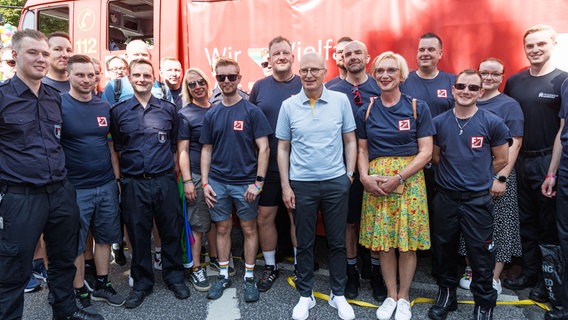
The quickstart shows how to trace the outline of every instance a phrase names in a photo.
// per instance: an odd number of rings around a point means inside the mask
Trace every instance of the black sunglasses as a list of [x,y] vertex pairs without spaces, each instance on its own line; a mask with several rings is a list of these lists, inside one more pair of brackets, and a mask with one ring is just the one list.
[[457,83],[453,86],[458,90],[463,90],[467,87],[469,90],[470,91],[476,92],[480,90],[481,88],[481,86],[479,85],[468,85],[461,83]]
[[261,65],[262,68],[267,68],[269,64],[268,62],[262,62]]
[[233,82],[237,80],[238,78],[238,74],[230,74],[228,75],[216,75],[216,80],[219,82],[224,82],[226,78],[227,79],[231,82]]
[[359,106],[363,104],[360,92],[358,88],[358,86],[353,86],[351,90],[351,91],[353,95],[353,100],[355,104]]
[[198,85],[202,87],[206,86],[207,83],[206,82],[204,79],[202,79],[195,81],[191,81],[187,83],[188,87],[191,89],[193,89]]

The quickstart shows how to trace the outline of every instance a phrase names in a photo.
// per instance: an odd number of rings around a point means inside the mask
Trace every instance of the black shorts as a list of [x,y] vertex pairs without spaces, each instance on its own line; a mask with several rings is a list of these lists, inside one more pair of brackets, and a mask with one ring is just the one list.
[[282,190],[280,181],[275,182],[274,180],[269,181],[267,180],[264,184],[263,189],[260,195],[259,206],[279,206],[282,202]]
[[363,192],[364,189],[358,175],[354,176],[354,181],[350,188],[349,199],[349,209],[347,217],[347,224],[353,224],[360,223],[361,215]]

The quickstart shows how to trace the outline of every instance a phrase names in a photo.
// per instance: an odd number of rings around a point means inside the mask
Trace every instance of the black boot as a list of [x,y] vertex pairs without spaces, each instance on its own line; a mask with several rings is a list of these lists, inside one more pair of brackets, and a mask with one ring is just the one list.
[[493,318],[493,308],[485,308],[478,305],[475,305],[474,310],[474,320],[492,320]]
[[449,311],[453,311],[457,310],[457,305],[456,288],[449,288],[439,287],[439,290],[436,302],[429,310],[428,315],[429,318],[435,320],[445,320]]
[[544,319],[547,320],[568,320],[568,308],[565,308],[561,310],[555,310],[546,312]]
[[548,293],[545,286],[544,281],[545,280],[541,277],[537,282],[534,288],[530,290],[529,295],[529,299],[530,299],[537,302],[546,303],[549,301]]
[[372,294],[373,298],[379,302],[383,302],[387,296],[387,291],[382,274],[380,266],[371,266],[371,276],[370,285],[372,290]]
[[353,299],[357,298],[358,294],[358,289],[360,285],[359,278],[359,273],[357,269],[357,265],[347,265],[347,276],[344,294],[347,299]]

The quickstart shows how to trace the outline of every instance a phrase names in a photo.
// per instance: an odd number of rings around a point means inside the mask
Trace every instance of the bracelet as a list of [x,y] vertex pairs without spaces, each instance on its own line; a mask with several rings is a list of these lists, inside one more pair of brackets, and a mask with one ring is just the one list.
[[187,180],[183,181],[184,186],[185,185],[194,183],[192,181],[192,180]]
[[202,185],[202,189],[203,189],[207,186],[209,185],[207,183],[203,183]]
[[546,178],[552,178],[556,180],[557,178],[557,176],[553,175],[546,175]]
[[258,186],[256,183],[256,181],[253,185],[256,187],[259,192],[262,192],[262,187]]
[[405,181],[402,176],[398,173],[396,174],[399,178],[399,181],[401,185],[405,182]]

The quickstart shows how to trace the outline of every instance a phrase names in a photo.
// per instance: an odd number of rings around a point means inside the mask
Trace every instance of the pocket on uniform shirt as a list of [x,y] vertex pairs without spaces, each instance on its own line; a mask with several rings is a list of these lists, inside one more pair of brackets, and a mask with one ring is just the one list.
[[16,243],[9,242],[5,240],[0,240],[0,284],[13,284],[20,283],[23,279],[24,276],[23,271],[22,258],[20,255],[19,249]]
[[153,125],[154,131],[157,135],[158,142],[163,143],[164,143],[169,140],[169,138],[170,132],[172,128],[171,123],[167,122],[169,123],[165,123],[158,125]]
[[27,137],[31,132],[35,132],[35,128],[37,125],[37,120],[33,117],[29,117],[23,114],[19,115],[8,115],[0,118],[0,126],[2,129],[2,133],[0,136],[1,140],[9,142],[17,147],[22,148],[27,145]]

